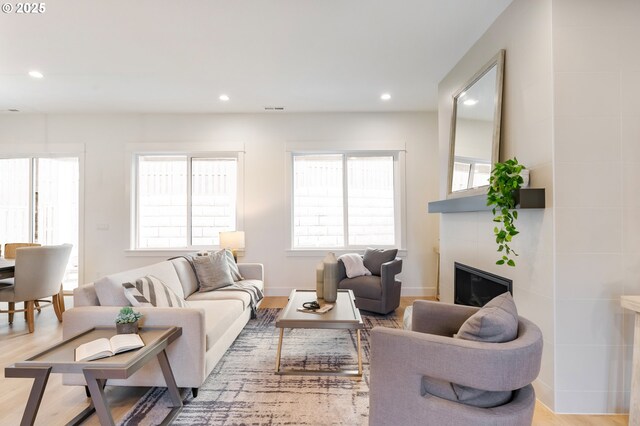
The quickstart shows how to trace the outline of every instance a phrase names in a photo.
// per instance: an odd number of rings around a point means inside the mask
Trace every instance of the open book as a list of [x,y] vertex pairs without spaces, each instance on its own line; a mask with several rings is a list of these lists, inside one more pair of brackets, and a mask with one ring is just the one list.
[[89,361],[112,356],[116,354],[139,348],[145,346],[144,343],[138,334],[117,334],[109,339],[105,338],[97,339],[79,346],[75,349],[75,361]]

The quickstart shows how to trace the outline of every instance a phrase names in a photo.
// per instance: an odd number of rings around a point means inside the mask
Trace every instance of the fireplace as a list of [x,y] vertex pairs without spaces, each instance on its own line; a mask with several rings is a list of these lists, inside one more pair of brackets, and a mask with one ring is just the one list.
[[454,302],[457,304],[481,307],[495,297],[508,291],[513,295],[512,286],[512,280],[489,273],[457,262],[454,262]]

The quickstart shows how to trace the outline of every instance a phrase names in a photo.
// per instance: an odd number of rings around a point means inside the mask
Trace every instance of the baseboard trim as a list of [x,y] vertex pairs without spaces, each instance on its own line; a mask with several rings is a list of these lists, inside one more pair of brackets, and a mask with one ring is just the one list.
[[[412,297],[436,297],[436,291],[435,287],[408,287],[402,286],[401,296]],[[276,297],[289,296],[294,287],[271,287],[267,286],[265,289],[265,296],[272,297]],[[309,290],[312,290],[312,288],[305,288]]]

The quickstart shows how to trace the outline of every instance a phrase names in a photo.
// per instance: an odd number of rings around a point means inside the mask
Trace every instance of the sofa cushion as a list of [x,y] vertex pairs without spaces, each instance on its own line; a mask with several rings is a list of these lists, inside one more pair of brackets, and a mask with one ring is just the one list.
[[177,307],[178,308],[185,307],[184,301],[175,294],[172,290],[156,277],[149,275],[136,280],[135,282],[128,282],[122,284],[125,290],[125,296],[133,306]]
[[363,276],[352,278],[347,278],[340,281],[339,286],[340,289],[351,289],[356,297],[379,300],[382,296],[381,280],[379,276],[370,275],[372,276]]
[[501,343],[513,340],[517,337],[518,329],[518,315],[516,306],[514,300],[508,291],[494,298],[463,323],[455,337],[461,339],[485,342]]
[[[250,294],[242,290],[222,289],[220,290],[205,292],[196,292],[187,298],[187,302],[195,301],[218,300],[240,300],[243,304],[243,309],[246,309],[250,306],[251,300]],[[263,291],[265,286],[261,280],[244,280],[240,282],[247,282],[257,286]]]
[[366,248],[363,259],[364,266],[374,275],[381,276],[381,267],[383,263],[389,262],[395,259],[397,255],[398,249],[380,249]]
[[100,279],[95,282],[95,290],[101,306],[129,306],[130,304],[124,294],[124,289],[121,283],[131,282],[148,275],[152,275],[158,278],[163,282],[175,293],[184,300],[184,293],[178,276],[172,263],[168,261],[164,261],[151,265],[106,276]]
[[189,262],[185,257],[178,257],[170,260],[174,267],[181,283],[185,297],[185,299],[190,295],[198,291],[198,281],[194,269]]
[[233,278],[232,278],[224,249],[206,256],[197,256],[193,258],[193,262],[200,285],[199,292],[205,292],[214,290],[234,284]]
[[221,300],[193,301],[191,300],[187,302],[190,308],[200,308],[204,310],[205,314],[205,325],[206,347],[207,351],[221,338],[244,311],[242,301],[238,300]]

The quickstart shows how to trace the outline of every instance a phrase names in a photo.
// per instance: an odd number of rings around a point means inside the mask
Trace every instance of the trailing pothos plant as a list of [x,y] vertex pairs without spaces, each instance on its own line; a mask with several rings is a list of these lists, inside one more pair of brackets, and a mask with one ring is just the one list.
[[515,266],[515,262],[512,257],[519,256],[510,246],[513,237],[519,233],[514,223],[518,216],[517,210],[515,210],[516,204],[516,191],[520,189],[523,183],[523,179],[519,174],[525,167],[519,163],[515,157],[502,162],[499,162],[495,164],[490,176],[489,181],[488,198],[487,205],[493,206],[492,210],[494,217],[493,221],[501,224],[493,228],[498,246],[497,251],[503,255],[495,264],[501,265],[506,264],[510,266]]

